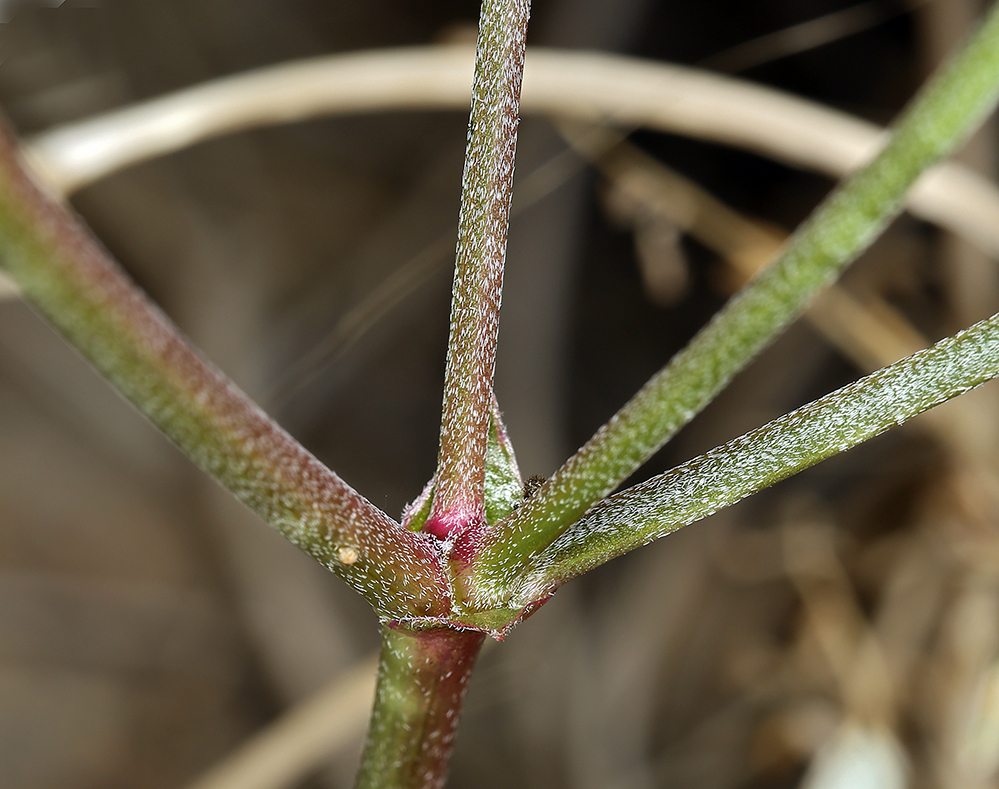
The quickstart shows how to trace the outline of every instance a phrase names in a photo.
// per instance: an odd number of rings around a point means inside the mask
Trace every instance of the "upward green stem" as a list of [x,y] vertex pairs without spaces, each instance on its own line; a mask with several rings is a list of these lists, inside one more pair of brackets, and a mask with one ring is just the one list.
[[924,87],[897,123],[889,143],[870,165],[835,191],[792,238],[779,260],[730,301],[708,326],[580,449],[508,522],[487,534],[467,575],[474,605],[504,605],[519,577],[534,558],[644,462],[697,413],[784,328],[805,308],[809,300],[865,249],[899,211],[906,191],[924,170],[954,149],[995,106],[999,83],[999,10],[994,6],[982,25],[952,62]]
[[821,461],[865,441],[925,411],[999,375],[999,314],[932,346],[823,397],[658,476],[601,501],[536,558],[520,582],[519,603],[528,605],[560,584],[630,550],[657,539]]
[[484,0],[481,10],[476,65],[463,182],[439,452],[432,512],[423,529],[443,538],[484,523],[483,484],[500,302],[513,178],[521,83],[530,0]]

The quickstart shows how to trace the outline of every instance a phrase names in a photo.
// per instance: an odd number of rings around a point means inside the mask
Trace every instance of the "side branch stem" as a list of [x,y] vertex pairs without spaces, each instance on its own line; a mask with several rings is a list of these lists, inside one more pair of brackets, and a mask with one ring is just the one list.
[[289,539],[346,580],[370,602],[382,617],[393,619],[438,615],[449,603],[438,551],[427,536],[408,532],[360,495],[295,441],[216,369],[201,357],[163,313],[141,292],[79,221],[42,192],[21,164],[14,137],[0,125],[0,263],[19,285],[25,297],[131,402],[135,405],[189,457]]
[[999,375],[999,314],[861,379],[647,481],[601,501],[537,557],[522,579],[519,593],[524,605],[550,592],[552,588],[611,559],[709,515],[779,481],[876,436]]

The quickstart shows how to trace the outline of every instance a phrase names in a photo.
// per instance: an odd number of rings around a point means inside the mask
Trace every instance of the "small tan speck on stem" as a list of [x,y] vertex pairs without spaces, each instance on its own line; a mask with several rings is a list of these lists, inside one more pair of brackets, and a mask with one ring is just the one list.
[[340,547],[337,552],[337,558],[340,563],[347,566],[355,564],[359,557],[358,551],[352,547]]

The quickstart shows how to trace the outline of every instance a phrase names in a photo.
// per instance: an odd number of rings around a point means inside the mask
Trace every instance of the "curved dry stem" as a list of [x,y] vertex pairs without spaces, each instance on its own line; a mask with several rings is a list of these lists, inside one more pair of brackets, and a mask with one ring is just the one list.
[[[333,55],[265,68],[211,82],[48,131],[32,139],[27,150],[38,171],[58,190],[69,193],[128,165],[243,129],[334,114],[421,109],[466,110],[473,71],[474,49],[464,44]],[[800,168],[840,178],[869,160],[884,142],[884,130],[871,123],[776,90],[700,70],[605,54],[532,49],[527,55],[520,111],[632,127],[641,126],[742,148]],[[999,255],[999,191],[985,179],[956,164],[942,164],[925,173],[907,199],[911,212],[965,237],[990,255]]]
[[0,263],[19,285],[25,296],[75,347],[189,457],[289,539],[339,575],[366,598],[383,618],[396,619],[436,615],[446,610],[449,602],[439,551],[430,538],[407,531],[360,495],[280,428],[219,371],[201,357],[163,313],[142,293],[76,218],[41,191],[21,164],[14,137],[0,128]]

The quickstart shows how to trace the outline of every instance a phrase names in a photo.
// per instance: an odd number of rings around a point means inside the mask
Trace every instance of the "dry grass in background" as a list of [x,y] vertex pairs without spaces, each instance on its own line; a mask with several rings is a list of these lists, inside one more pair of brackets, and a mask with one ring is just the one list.
[[[999,567],[996,387],[992,385],[565,587],[542,611],[481,658],[456,748],[450,786],[738,789],[819,788],[809,770],[838,754],[907,772],[912,789],[994,787],[999,759]],[[363,602],[200,476],[18,301],[3,301],[0,315],[0,785],[11,789],[137,787],[349,786],[359,749],[376,627]],[[461,113],[403,113],[334,119],[240,133],[117,174],[75,195],[74,204],[140,282],[212,358],[351,484],[392,513],[414,497],[433,471],[446,334],[450,240],[456,217],[465,120]],[[548,473],[678,348],[820,198],[829,183],[743,153],[642,131],[627,137],[529,117],[522,126],[518,179],[498,365],[498,393],[525,474]],[[0,36],[0,101],[24,135],[207,79],[305,55],[460,38],[478,15],[476,2],[180,2],[50,8],[22,2]],[[658,0],[536,0],[531,41],[549,46],[594,48],[728,68],[884,124],[979,11],[971,0],[914,3],[756,2],[665,3]],[[965,242],[904,216],[845,278],[652,463],[658,471],[999,309],[996,262]],[[997,143],[988,127],[962,153],[964,163],[992,178]]]

